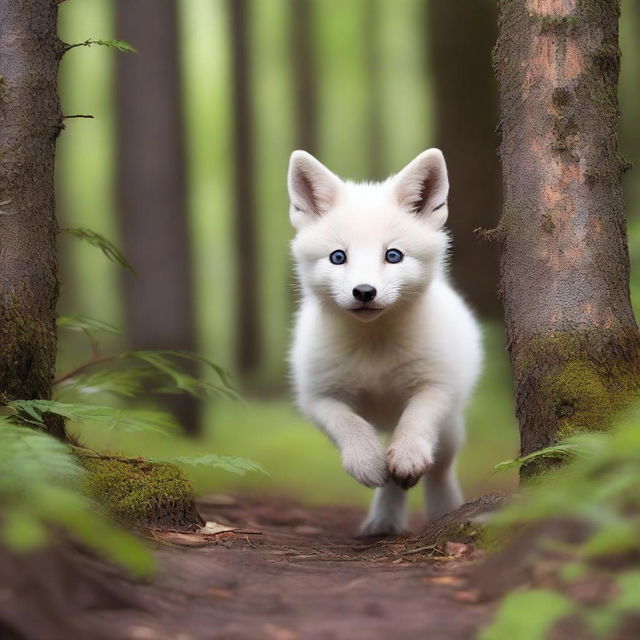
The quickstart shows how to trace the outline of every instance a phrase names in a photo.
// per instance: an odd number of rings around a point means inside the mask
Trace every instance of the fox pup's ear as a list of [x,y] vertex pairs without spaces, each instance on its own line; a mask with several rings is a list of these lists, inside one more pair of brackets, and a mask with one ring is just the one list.
[[438,228],[442,227],[446,221],[448,211],[447,202],[449,187],[446,165],[442,152],[438,149],[433,148],[423,152],[403,169],[394,179],[395,183],[394,189],[400,206],[425,219]]
[[292,153],[290,160],[288,175],[288,189],[291,202],[291,210],[290,215],[293,226],[297,228],[310,221],[319,217],[334,205],[343,182],[339,178],[311,155],[303,151],[297,150]]

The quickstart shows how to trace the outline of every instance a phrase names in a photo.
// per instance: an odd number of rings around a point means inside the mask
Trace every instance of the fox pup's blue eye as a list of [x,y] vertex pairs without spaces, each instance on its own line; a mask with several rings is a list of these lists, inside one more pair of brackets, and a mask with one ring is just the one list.
[[389,263],[394,264],[401,262],[404,258],[404,254],[400,250],[392,248],[386,251],[385,256],[385,261]]
[[345,252],[341,250],[336,250],[330,254],[329,258],[332,263],[336,265],[342,265],[347,261],[347,257]]

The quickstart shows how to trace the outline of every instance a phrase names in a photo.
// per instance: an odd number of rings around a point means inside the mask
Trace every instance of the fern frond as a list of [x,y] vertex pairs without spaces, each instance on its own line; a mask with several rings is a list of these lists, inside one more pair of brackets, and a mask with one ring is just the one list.
[[134,268],[126,259],[122,252],[108,239],[94,231],[83,227],[76,228],[66,228],[62,230],[84,241],[101,250],[104,255],[111,261],[116,263],[135,274],[137,273]]
[[176,430],[177,426],[171,415],[160,411],[124,409],[84,404],[77,404],[63,403],[51,400],[17,400],[9,402],[7,406],[14,411],[18,417],[27,422],[40,427],[44,427],[44,414],[49,413],[58,415],[68,420],[76,421],[88,424],[97,424],[105,426],[110,429],[121,429],[128,432],[140,432],[145,431],[166,434],[170,431]]
[[247,472],[257,472],[270,475],[264,467],[255,461],[246,458],[213,454],[208,454],[200,456],[181,456],[162,458],[146,458],[152,462],[173,464],[179,466],[189,466],[193,467],[202,466],[207,466],[221,468],[226,471],[239,475],[246,475]]

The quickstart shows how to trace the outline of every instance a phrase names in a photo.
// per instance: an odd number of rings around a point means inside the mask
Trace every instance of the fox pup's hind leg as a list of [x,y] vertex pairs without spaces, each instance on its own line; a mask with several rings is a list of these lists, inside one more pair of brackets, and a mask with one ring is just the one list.
[[462,415],[456,413],[444,422],[436,450],[434,462],[427,470],[424,477],[427,506],[427,522],[430,522],[458,508],[463,502],[463,495],[459,485],[455,469],[455,458],[464,438],[464,421]]
[[360,535],[365,536],[399,535],[406,530],[406,500],[407,492],[393,481],[390,481],[382,487],[377,488],[367,517],[362,524],[359,531]]

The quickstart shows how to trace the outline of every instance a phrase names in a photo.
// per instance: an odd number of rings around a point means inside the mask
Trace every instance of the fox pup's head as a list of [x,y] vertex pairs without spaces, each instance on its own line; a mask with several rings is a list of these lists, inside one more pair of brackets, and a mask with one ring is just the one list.
[[422,153],[398,174],[379,184],[356,184],[343,181],[307,152],[293,151],[289,165],[288,186],[291,202],[290,219],[297,232],[292,247],[299,278],[305,292],[315,296],[322,302],[344,311],[363,321],[374,320],[387,309],[416,297],[423,293],[442,264],[447,246],[447,236],[442,228],[447,218],[447,199],[449,186],[445,161],[440,149],[431,149]]

